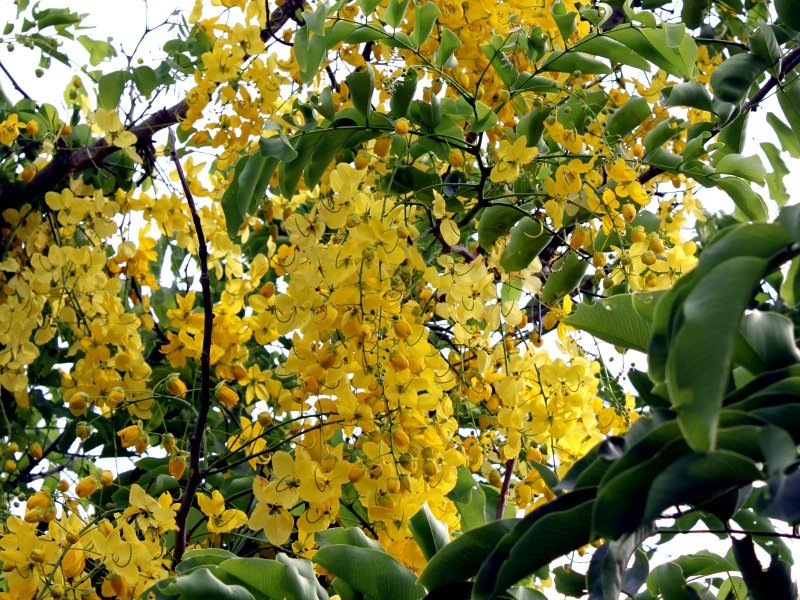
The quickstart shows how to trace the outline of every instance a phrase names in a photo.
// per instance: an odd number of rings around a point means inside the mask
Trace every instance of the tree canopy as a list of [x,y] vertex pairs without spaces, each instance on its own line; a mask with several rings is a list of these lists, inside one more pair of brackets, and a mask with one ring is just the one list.
[[[550,592],[595,598],[794,598],[791,548],[800,516],[800,351],[795,343],[800,301],[800,207],[791,204],[786,157],[800,158],[800,12],[791,0],[466,1],[436,0],[204,0],[146,27],[134,49],[116,44],[113,31],[89,28],[90,15],[30,0],[16,0],[16,17],[4,27],[0,57],[0,498],[0,598],[211,600],[493,598],[540,599]],[[723,539],[726,552],[699,551],[670,559],[658,553],[662,543],[704,533]],[[66,67],[71,74],[50,97],[29,96],[19,70],[38,61],[37,78]],[[758,151],[744,145],[755,112],[767,113]],[[646,370],[624,367],[635,353],[647,354]],[[709,210],[702,205],[712,193],[732,210]],[[140,50],[160,34],[166,41],[155,55]]]

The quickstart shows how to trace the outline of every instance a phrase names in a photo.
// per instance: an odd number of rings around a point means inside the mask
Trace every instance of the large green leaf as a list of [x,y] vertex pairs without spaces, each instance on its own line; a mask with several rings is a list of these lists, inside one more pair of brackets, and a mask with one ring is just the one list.
[[531,263],[552,239],[552,235],[546,233],[542,223],[532,218],[524,217],[511,230],[509,240],[504,252],[500,259],[500,264],[504,270],[511,272],[523,270],[528,267]]
[[120,98],[126,84],[130,77],[129,73],[122,71],[114,71],[103,75],[98,82],[98,104],[100,108],[111,110],[117,110]]
[[216,577],[206,568],[201,568],[181,577],[164,579],[148,590],[154,594],[157,600],[166,600],[170,599],[183,600],[256,600],[253,594],[240,585],[228,585]]
[[447,525],[435,517],[426,503],[424,503],[422,508],[409,520],[409,528],[415,540],[420,547],[426,559],[430,560],[433,556],[450,542],[450,537]]
[[766,221],[768,214],[767,207],[762,197],[758,194],[744,181],[737,177],[723,177],[725,178],[714,179],[714,183],[728,194],[734,202],[737,207],[748,220],[755,221]]
[[722,157],[716,165],[715,169],[715,173],[719,175],[732,175],[746,179],[763,185],[767,172],[761,160],[757,155],[745,156],[735,153],[729,153]]
[[[628,562],[634,553],[644,540],[653,535],[653,526],[647,525],[617,540],[613,540],[605,543],[593,553],[587,576],[589,591],[591,600],[604,600],[619,597],[623,589],[623,579],[626,573]],[[640,585],[646,578],[640,578]]]
[[573,291],[581,282],[588,268],[588,261],[584,260],[575,253],[569,253],[561,263],[560,269],[550,274],[541,290],[540,301],[545,305],[550,305]]
[[215,573],[219,579],[230,585],[238,585],[248,590],[256,600],[327,600],[328,595],[316,579],[311,561],[291,558],[279,553],[275,560],[255,558],[238,558],[227,560],[219,565]]
[[432,557],[419,578],[420,583],[429,590],[433,591],[449,583],[467,580],[477,573],[485,557],[494,549],[497,544],[517,523],[517,519],[506,519],[492,522],[465,532],[443,548]]
[[616,110],[608,119],[606,127],[606,136],[610,138],[624,138],[649,117],[651,116],[652,112],[648,103],[643,97],[635,96],[627,100],[626,104]]
[[356,527],[347,528],[337,527],[316,532],[314,535],[315,540],[320,548],[333,545],[346,545],[366,548],[378,551],[385,552],[382,546],[375,540],[366,536],[360,528]]
[[742,103],[746,97],[751,87],[762,74],[766,71],[769,66],[762,58],[750,53],[739,53],[722,62],[712,74],[710,83],[714,90],[715,98],[721,101],[736,104]]
[[655,477],[676,460],[689,453],[689,449],[683,439],[673,439],[647,459],[623,469],[622,459],[616,462],[606,473],[599,489],[592,517],[592,535],[610,539],[614,539],[625,533],[634,531],[646,523],[645,514],[649,489]]
[[237,557],[231,552],[223,549],[211,548],[186,551],[179,564],[175,567],[175,571],[180,574],[186,574],[198,569],[220,564],[225,561]]
[[478,225],[478,241],[480,246],[485,250],[490,251],[495,242],[501,237],[507,234],[513,225],[525,216],[522,210],[517,208],[501,204],[497,204],[486,208],[481,215]]
[[795,342],[794,327],[792,320],[785,316],[774,312],[754,311],[749,313],[743,318],[741,326],[741,335],[760,362],[760,372],[793,365],[800,362],[800,353]]
[[759,478],[761,473],[752,460],[739,454],[724,450],[705,453],[692,453],[679,458],[664,469],[653,480],[647,493],[647,501],[643,517],[646,521],[657,518],[666,507],[686,504],[693,504],[707,500],[732,487],[744,486]]
[[616,346],[646,352],[651,334],[651,322],[656,303],[664,292],[648,292],[650,293],[621,294],[597,301],[592,304],[582,303],[577,306],[574,312],[564,320],[566,324],[586,332]]
[[586,54],[578,52],[554,51],[543,62],[539,71],[546,71],[572,73],[579,71],[585,74],[606,74],[611,72],[610,67]]
[[559,497],[532,512],[523,519],[502,539],[483,563],[476,578],[472,597],[477,600],[494,597],[528,575],[547,565],[553,560],[588,543],[591,539],[591,517],[596,489],[586,488]]
[[684,322],[672,343],[666,366],[666,377],[671,403],[678,412],[678,419],[685,438],[692,448],[699,451],[714,449],[718,416],[728,379],[736,334],[743,313],[765,270],[766,262],[759,258],[740,256],[726,261],[712,269],[700,279],[685,299],[682,309]]
[[368,548],[337,544],[323,547],[313,556],[313,561],[321,566],[337,577],[342,579],[354,589],[372,598],[390,600],[417,600],[423,596],[423,589],[417,582],[415,576],[398,561],[387,553]]
[[663,97],[663,105],[668,107],[681,106],[697,108],[697,109],[711,112],[713,111],[712,100],[710,95],[706,86],[696,81],[690,81],[666,88],[662,91]]

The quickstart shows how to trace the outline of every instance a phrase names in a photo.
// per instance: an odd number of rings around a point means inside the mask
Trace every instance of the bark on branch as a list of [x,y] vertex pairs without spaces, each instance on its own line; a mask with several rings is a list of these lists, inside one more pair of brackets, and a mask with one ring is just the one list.
[[203,335],[200,362],[201,366],[200,403],[194,429],[189,441],[189,475],[175,519],[178,527],[173,554],[173,566],[180,562],[187,545],[187,529],[188,515],[203,477],[203,473],[200,468],[200,459],[203,437],[211,403],[210,374],[210,356],[213,322],[213,309],[208,266],[208,252],[200,218],[196,206],[177,153],[177,145],[174,133],[170,129],[171,158],[175,165],[191,214],[198,241],[198,256],[200,267],[200,282],[202,293],[204,313]]
[[[73,174],[102,163],[107,157],[120,149],[108,145],[104,138],[99,138],[87,147],[78,149],[70,149],[63,147],[56,152],[52,161],[35,176],[29,183],[18,186],[9,186],[0,188],[0,208],[17,207],[55,189],[62,180]],[[150,141],[156,133],[177,124],[185,117],[188,107],[184,100],[170,107],[163,108],[152,114],[139,124],[128,130],[137,136],[138,143],[145,143]],[[295,12],[302,7],[304,0],[286,0],[282,5],[269,14],[266,27],[262,31],[262,39],[267,40],[275,36]]]

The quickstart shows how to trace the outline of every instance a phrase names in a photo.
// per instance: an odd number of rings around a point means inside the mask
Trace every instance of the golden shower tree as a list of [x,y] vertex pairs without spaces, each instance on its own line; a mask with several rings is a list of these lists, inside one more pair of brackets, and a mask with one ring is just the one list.
[[[538,598],[553,579],[559,592],[611,598],[647,587],[648,598],[713,590],[774,598],[791,587],[788,549],[769,519],[797,522],[798,362],[794,338],[800,216],[788,203],[785,156],[800,157],[799,13],[785,0],[577,2],[573,0],[415,1],[198,0],[190,14],[175,13],[160,62],[149,64],[85,33],[83,14],[20,0],[2,40],[39,60],[43,74],[55,60],[75,70],[57,105],[27,95],[8,60],[0,66],[13,91],[0,95],[0,429],[3,457],[0,597],[9,598],[409,598]],[[729,556],[682,557],[650,571],[643,540],[664,541],[703,520],[712,532],[745,531]],[[743,155],[748,118],[763,106],[781,147],[764,141],[759,154]],[[648,351],[648,373],[615,369],[613,355]],[[732,200],[730,214],[711,214],[702,207],[703,187]],[[775,558],[763,574],[749,534]],[[588,572],[567,564],[595,546]],[[767,184],[768,201],[751,188]]]

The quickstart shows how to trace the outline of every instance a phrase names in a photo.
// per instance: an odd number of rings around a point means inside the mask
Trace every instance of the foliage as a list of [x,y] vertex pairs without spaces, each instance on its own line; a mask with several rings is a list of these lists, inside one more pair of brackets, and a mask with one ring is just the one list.
[[[790,3],[685,1],[673,15],[660,0],[603,4],[559,0],[488,2],[369,0],[324,2],[237,0],[203,3],[143,32],[170,31],[160,62],[149,63],[87,33],[87,15],[17,0],[17,17],[2,33],[8,49],[40,56],[39,76],[59,61],[73,72],[61,100],[31,98],[7,65],[0,64],[18,102],[0,92],[0,368],[3,522],[0,538],[3,598],[136,598],[542,598],[546,584],[569,596],[792,598],[791,555],[775,523],[797,524],[800,352],[795,344],[800,292],[800,211],[789,202],[784,154],[800,157],[800,31]],[[649,568],[660,544],[700,523],[732,542],[726,557],[702,551]],[[758,155],[743,155],[747,120],[774,94],[779,110],[766,117],[781,145],[762,144],[771,173]],[[648,372],[611,373],[610,347],[625,351],[647,351]],[[731,201],[731,215],[705,212],[697,188],[715,188]],[[584,573],[571,560],[587,552],[592,556]],[[753,544],[772,557],[764,570]],[[170,94],[183,98],[158,111]],[[767,201],[752,188],[768,184]]]

